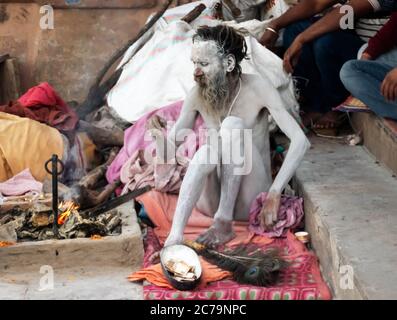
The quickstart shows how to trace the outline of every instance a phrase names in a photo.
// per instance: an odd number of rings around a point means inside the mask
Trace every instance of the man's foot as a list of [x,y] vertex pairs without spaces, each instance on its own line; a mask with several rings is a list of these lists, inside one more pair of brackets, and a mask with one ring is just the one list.
[[331,129],[338,128],[343,122],[345,118],[345,115],[334,111],[329,111],[331,112],[328,112],[324,115],[317,121],[313,124],[312,129]]
[[301,117],[303,126],[307,128],[310,128],[312,125],[314,123],[320,119],[324,114],[323,113],[315,112],[306,112],[308,113],[304,113]]
[[170,234],[167,238],[164,244],[164,248],[165,247],[178,244],[182,244],[183,242],[183,236],[177,236]]
[[235,237],[235,233],[233,232],[232,223],[231,221],[227,221],[223,220],[224,221],[216,221],[213,226],[212,226],[205,232],[198,237],[196,241],[206,246],[211,248],[215,248],[220,245],[227,243]]

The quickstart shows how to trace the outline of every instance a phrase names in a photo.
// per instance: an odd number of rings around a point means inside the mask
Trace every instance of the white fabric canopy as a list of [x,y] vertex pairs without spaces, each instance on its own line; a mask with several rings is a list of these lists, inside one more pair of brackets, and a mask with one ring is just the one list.
[[[127,51],[120,65],[127,61],[134,52],[138,51],[134,57],[126,64],[118,82],[108,94],[108,104],[124,119],[130,122],[134,122],[146,113],[180,100],[184,100],[187,94],[194,85],[193,74],[193,65],[190,59],[192,40],[196,28],[200,25],[215,25],[221,23],[211,18],[209,11],[214,1],[209,0],[192,3],[169,10],[165,14],[146,36]],[[249,60],[244,60],[242,64],[243,73],[258,74],[269,79],[279,91],[287,109],[296,116],[297,104],[294,93],[292,78],[283,71],[282,60],[258,43],[256,39],[248,34],[245,38],[248,46]],[[190,25],[179,20],[200,2],[206,4],[208,9]],[[253,19],[250,23],[244,22],[244,30],[251,29],[256,33],[263,23]]]

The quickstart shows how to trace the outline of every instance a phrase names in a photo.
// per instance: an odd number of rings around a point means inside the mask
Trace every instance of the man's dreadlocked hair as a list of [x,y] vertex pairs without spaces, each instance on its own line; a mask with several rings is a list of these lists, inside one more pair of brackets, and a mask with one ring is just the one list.
[[205,41],[209,41],[213,40],[219,46],[220,50],[223,55],[233,54],[236,60],[236,64],[235,68],[231,73],[240,75],[242,71],[240,64],[242,60],[247,58],[247,45],[243,36],[239,34],[232,28],[228,26],[223,25],[219,25],[214,27],[205,26],[199,27],[196,33],[193,37],[193,43],[197,40]]

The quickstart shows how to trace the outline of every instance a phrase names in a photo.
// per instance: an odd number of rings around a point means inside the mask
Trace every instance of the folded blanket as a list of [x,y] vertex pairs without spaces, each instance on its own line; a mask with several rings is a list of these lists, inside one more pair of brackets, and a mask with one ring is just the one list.
[[42,190],[43,184],[34,179],[29,169],[26,169],[21,172],[10,179],[0,184],[0,194],[7,196],[16,196],[25,194],[29,192],[36,192],[40,193]]

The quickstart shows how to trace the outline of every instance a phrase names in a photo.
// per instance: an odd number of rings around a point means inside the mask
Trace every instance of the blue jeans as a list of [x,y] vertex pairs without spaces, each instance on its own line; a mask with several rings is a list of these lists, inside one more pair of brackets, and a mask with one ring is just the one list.
[[[353,31],[345,30],[339,30],[322,36],[310,43],[304,45],[298,62],[294,70],[293,76],[296,80],[296,85],[303,102],[301,106],[302,110],[325,113],[343,102],[349,94],[343,85],[340,79],[339,74],[341,68],[346,61],[356,58],[358,50],[362,46],[363,42]],[[283,40],[283,44],[285,48],[289,47],[298,35],[318,20],[314,18],[295,23],[287,27],[284,32]]]
[[381,10],[386,11],[397,11],[397,0],[378,0],[379,5]]
[[397,48],[388,53],[379,57],[376,61],[356,60],[352,60],[346,63],[342,68],[340,75],[342,81],[345,86],[352,94],[354,96],[363,102],[374,112],[381,117],[385,117],[397,120],[397,101],[391,102],[386,100],[381,93],[381,85],[386,75],[393,69],[397,67]]

